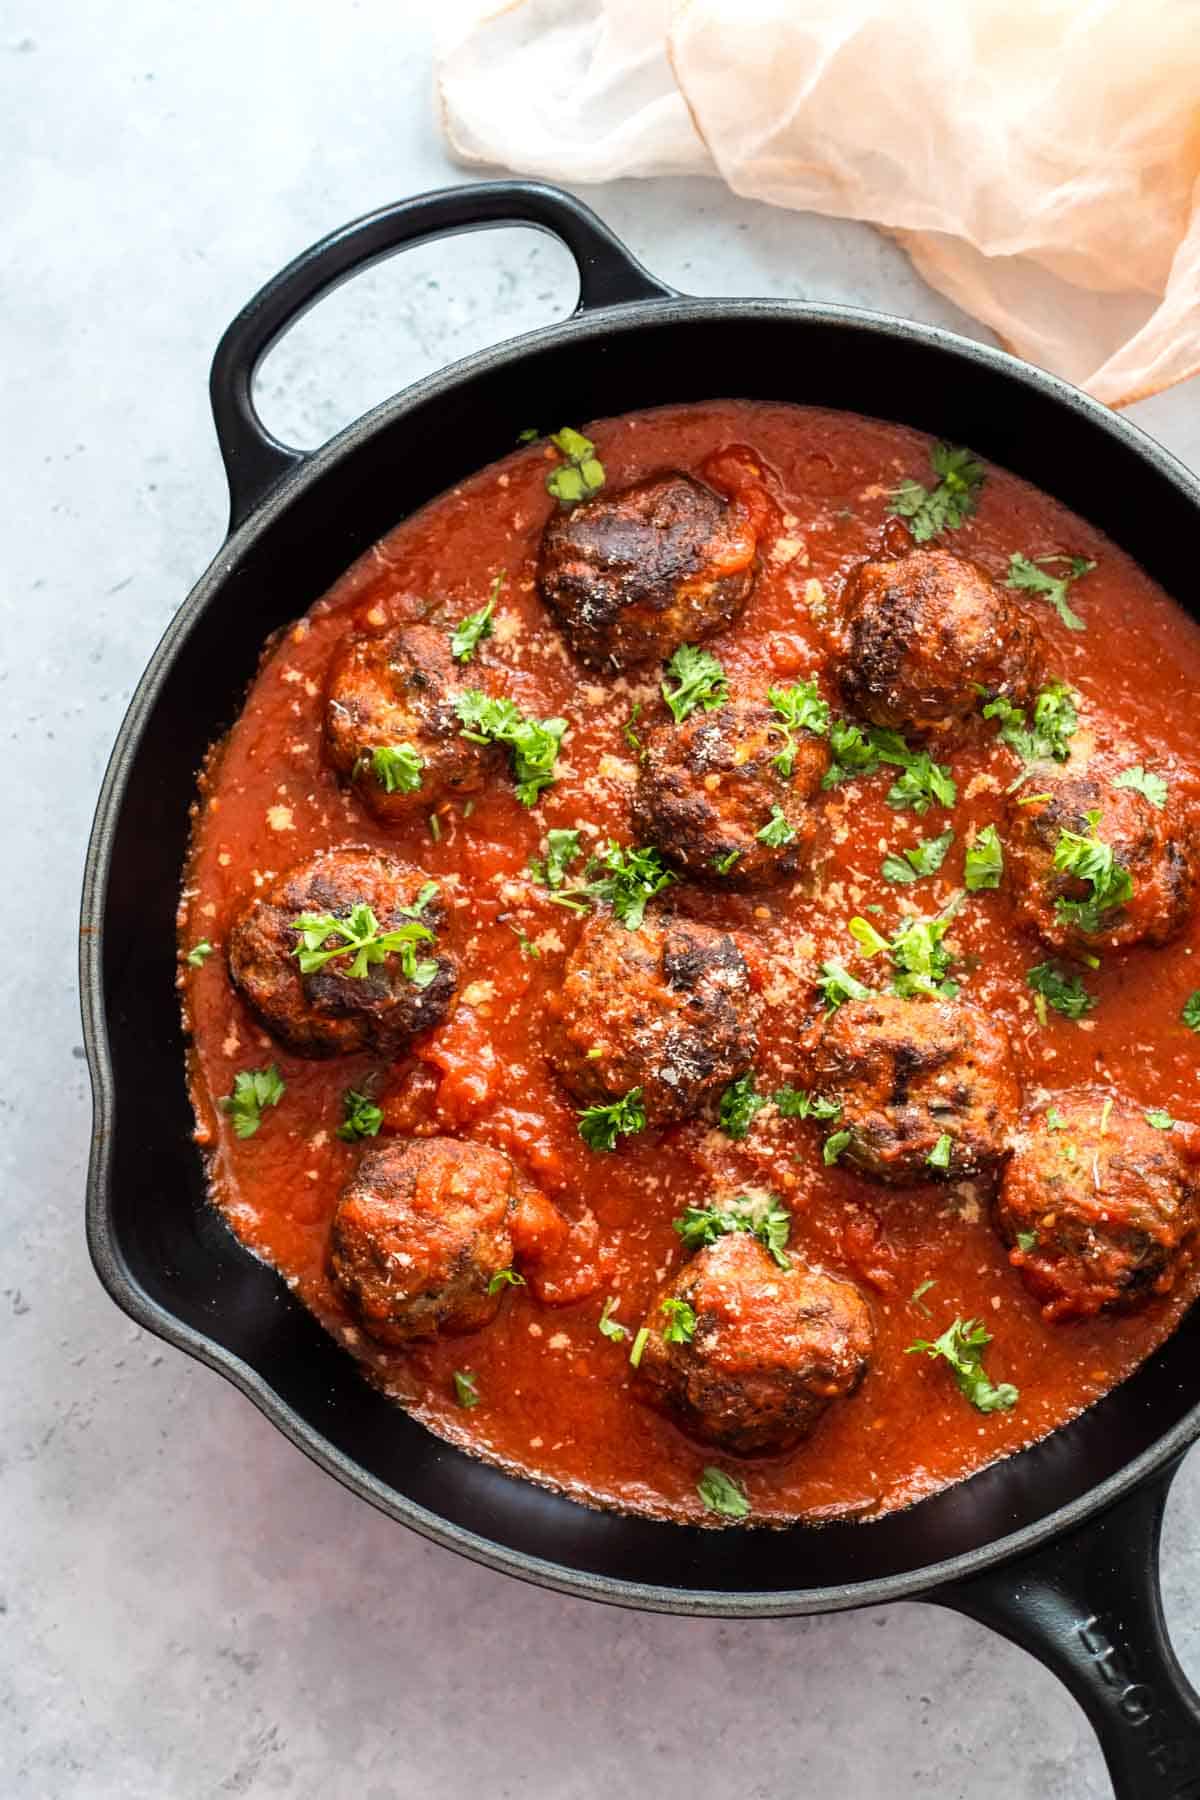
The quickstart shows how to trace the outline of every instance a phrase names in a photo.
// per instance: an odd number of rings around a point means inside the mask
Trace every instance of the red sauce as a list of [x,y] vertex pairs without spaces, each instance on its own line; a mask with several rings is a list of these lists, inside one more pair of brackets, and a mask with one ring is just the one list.
[[[213,1198],[242,1240],[271,1263],[392,1395],[435,1431],[479,1454],[594,1503],[702,1521],[696,1478],[716,1457],[630,1396],[627,1347],[596,1330],[605,1297],[636,1328],[662,1275],[680,1259],[672,1218],[723,1182],[773,1188],[793,1213],[792,1250],[861,1286],[875,1313],[875,1360],[857,1396],[832,1408],[807,1444],[787,1456],[742,1464],[755,1519],[869,1517],[903,1506],[1043,1436],[1119,1382],[1172,1330],[1197,1290],[1196,1271],[1138,1315],[1047,1325],[990,1228],[985,1185],[887,1190],[821,1160],[817,1128],[764,1113],[741,1144],[701,1122],[622,1141],[616,1155],[590,1153],[542,1056],[543,996],[555,987],[580,923],[523,877],[548,828],[578,826],[628,843],[633,755],[622,733],[633,704],[656,705],[658,669],[610,681],[574,665],[538,600],[533,574],[539,536],[552,507],[543,483],[551,452],[537,443],[486,469],[396,528],[267,651],[242,715],[204,771],[181,917],[182,946],[207,937],[222,953],[234,913],[272,876],[320,848],[357,843],[391,851],[445,884],[462,974],[458,1010],[418,1048],[389,1116],[505,1148],[569,1219],[595,1217],[600,1285],[587,1298],[550,1310],[518,1287],[486,1332],[389,1354],[368,1345],[341,1307],[324,1270],[331,1211],[358,1151],[335,1136],[343,1091],[379,1074],[366,1059],[302,1062],[270,1041],[230,987],[221,953],[183,975],[199,1141],[209,1149]],[[498,570],[508,571],[494,635],[479,652],[525,711],[572,722],[555,785],[527,812],[501,777],[475,800],[441,808],[436,839],[420,814],[403,829],[376,825],[321,762],[322,683],[333,646],[358,617],[457,619],[481,605]],[[826,660],[810,603],[878,545],[896,480],[927,473],[929,441],[913,430],[852,415],[733,401],[647,412],[588,427],[613,486],[666,467],[696,471],[716,447],[749,443],[768,468],[784,521],[743,618],[710,641],[737,691],[804,676]],[[1074,635],[1032,596],[1058,674],[1177,781],[1192,781],[1178,754],[1200,683],[1200,631],[1101,533],[1010,474],[992,468],[979,510],[950,542],[1001,576],[1012,554],[1073,553],[1098,564],[1072,596],[1089,629]],[[1087,1021],[1037,1020],[1024,972],[1047,953],[1013,926],[1004,892],[971,896],[954,933],[975,965],[963,992],[1009,1024],[1026,1098],[1096,1079],[1181,1119],[1194,1118],[1199,1040],[1178,1022],[1181,1003],[1200,982],[1200,920],[1171,948],[1111,954],[1089,982],[1101,1001]],[[759,1090],[790,1079],[790,1048],[811,1005],[810,971],[823,957],[853,958],[845,922],[872,901],[896,917],[896,891],[878,878],[883,849],[943,830],[948,819],[889,812],[882,777],[829,792],[812,875],[791,887],[745,898],[675,889],[674,904],[744,931],[767,972]],[[984,728],[950,760],[959,786],[955,850],[916,894],[928,914],[959,884],[966,828],[998,821],[1013,759]],[[956,1316],[980,1316],[993,1334],[987,1372],[1021,1389],[1013,1411],[982,1416],[959,1394],[944,1363],[902,1354],[915,1337],[934,1336]],[[238,1141],[216,1105],[239,1069],[277,1062],[288,1090],[254,1137]],[[455,1400],[454,1370],[473,1371],[481,1403],[466,1411]],[[908,1298],[926,1281],[925,1312]]]

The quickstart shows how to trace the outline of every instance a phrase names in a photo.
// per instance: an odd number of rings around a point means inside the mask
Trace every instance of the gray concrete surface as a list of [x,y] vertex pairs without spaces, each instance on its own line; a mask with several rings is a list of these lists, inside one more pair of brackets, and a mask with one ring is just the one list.
[[[0,1132],[0,1794],[48,1800],[192,1800],[192,1796],[554,1796],[559,1800],[648,1792],[708,1800],[840,1793],[850,1799],[1082,1800],[1108,1792],[1098,1753],[1074,1704],[1025,1656],[970,1624],[917,1605],[821,1620],[740,1625],[629,1616],[527,1589],[422,1544],[337,1489],[219,1380],[131,1327],[100,1292],[85,1258],[80,1210],[90,1111],[76,1012],[74,927],[83,847],[101,771],[132,686],[165,623],[220,542],[226,505],[204,397],[208,359],[221,327],[262,278],[321,231],[375,204],[454,179],[430,119],[426,6],[294,0],[288,7],[191,0],[3,0],[0,36],[0,153],[4,174],[2,545],[3,881]],[[265,371],[264,406],[279,430],[311,445],[373,400],[467,349],[558,314],[573,300],[566,255],[528,233],[504,233],[410,255],[346,290],[298,330]],[[629,184],[589,197],[657,272],[693,291],[833,296],[963,325],[889,246],[867,231],[737,203],[706,183]],[[1164,1559],[1168,1611],[1184,1663],[1200,1674],[1200,1460],[1192,1460],[1171,1502]],[[1196,384],[1140,409],[1142,423],[1200,467]]]

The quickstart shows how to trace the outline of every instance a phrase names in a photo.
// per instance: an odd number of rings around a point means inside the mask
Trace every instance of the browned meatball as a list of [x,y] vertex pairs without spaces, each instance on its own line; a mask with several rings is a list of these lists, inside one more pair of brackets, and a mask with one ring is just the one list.
[[833,1130],[851,1133],[840,1158],[882,1181],[899,1185],[973,1176],[995,1165],[1006,1154],[1007,1136],[1021,1104],[1008,1036],[1001,1023],[964,1001],[915,1000],[883,995],[843,1004],[820,1021],[801,1057],[804,1084],[841,1103],[842,1112]]
[[1022,1118],[995,1208],[995,1223],[1020,1274],[1048,1320],[1089,1317],[1103,1310],[1129,1310],[1170,1289],[1178,1276],[1196,1220],[1198,1185],[1189,1132],[1176,1126],[1162,1131],[1149,1124],[1143,1107],[1094,1087],[1054,1096],[1052,1105],[1028,1110]]
[[[782,1269],[754,1237],[736,1232],[701,1250],[661,1289],[645,1322],[648,1333],[634,1379],[634,1392],[671,1415],[689,1434],[738,1455],[788,1451],[810,1434],[832,1401],[855,1391],[866,1370],[874,1339],[870,1313],[857,1288],[793,1261]],[[694,1334],[687,1340],[688,1313],[669,1303],[678,1301],[694,1315]]]
[[1022,702],[1036,690],[1041,678],[1043,655],[1040,634],[1010,593],[974,562],[943,549],[918,549],[903,557],[865,561],[850,571],[843,590],[838,631],[839,681],[847,706],[878,726],[919,732],[936,730],[979,711],[981,689]]
[[339,1197],[333,1219],[329,1257],[330,1276],[341,1297],[372,1339],[397,1346],[413,1339],[472,1332],[488,1324],[499,1310],[506,1283],[489,1292],[494,1277],[513,1263],[512,1217],[516,1204],[516,1175],[508,1157],[492,1148],[448,1138],[387,1138],[368,1146]]
[[607,1104],[639,1087],[649,1123],[659,1125],[695,1114],[708,1098],[748,1068],[756,1054],[758,1005],[745,959],[730,935],[678,917],[649,921],[633,932],[606,915],[589,922],[566,966],[561,987],[548,1001],[550,1024],[547,1057],[571,1094],[585,1104]]
[[711,712],[695,712],[680,725],[667,721],[648,732],[634,804],[636,830],[694,877],[747,889],[791,878],[806,861],[817,831],[818,818],[810,804],[830,763],[826,741],[804,730],[794,735],[789,775],[781,774],[775,762],[788,748],[777,712],[766,702],[733,701]]
[[[1114,749],[1073,756],[1067,765],[1038,764],[1011,798],[1005,844],[1013,901],[1018,917],[1053,947],[1068,950],[1093,949],[1138,943],[1165,944],[1178,934],[1194,911],[1200,850],[1194,813],[1170,782],[1161,809],[1137,789],[1114,786],[1114,778],[1142,763],[1135,751]],[[1111,876],[1104,875],[1104,849],[1096,853],[1097,882],[1054,865],[1057,847],[1070,854],[1073,842],[1066,832],[1111,850]],[[1088,866],[1080,846],[1074,845],[1076,866]]]
[[695,643],[741,612],[756,579],[758,533],[750,510],[739,500],[729,501],[689,475],[671,471],[601,495],[551,517],[543,535],[538,574],[542,596],[577,656],[590,667],[617,669],[669,657],[684,641]]
[[[478,790],[503,755],[499,745],[480,745],[463,736],[454,703],[465,688],[479,685],[477,676],[468,681],[453,658],[445,630],[413,623],[376,635],[348,634],[330,665],[325,706],[325,750],[330,765],[353,785],[370,812],[384,820],[401,819],[444,798]],[[376,751],[415,752],[416,763],[411,757],[377,756]]]
[[[445,910],[427,878],[414,868],[367,849],[351,848],[323,852],[285,872],[263,896],[252,899],[237,917],[229,937],[228,957],[231,979],[268,1030],[297,1056],[328,1057],[370,1049],[385,1057],[395,1057],[414,1035],[440,1023],[447,1015],[457,982],[457,965],[432,937],[413,933],[410,949],[396,948],[368,965],[361,977],[350,974],[353,948],[332,931],[320,948],[346,950],[312,973],[302,973],[297,953],[303,941],[297,922],[303,917],[328,915],[372,936],[420,926],[433,933],[445,922]],[[368,907],[375,920],[374,934],[362,915],[353,921],[354,908]]]

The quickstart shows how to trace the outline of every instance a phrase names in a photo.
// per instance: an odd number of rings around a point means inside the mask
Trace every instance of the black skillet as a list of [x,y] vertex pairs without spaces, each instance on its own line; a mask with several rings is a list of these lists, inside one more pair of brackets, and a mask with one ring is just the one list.
[[[713,1532],[592,1511],[449,1448],[386,1401],[270,1270],[243,1250],[208,1203],[185,1090],[175,974],[175,909],[196,770],[207,746],[234,721],[267,633],[302,613],[365,548],[423,503],[511,448],[518,429],[730,394],[837,407],[894,419],[960,443],[1017,472],[1100,526],[1172,594],[1193,593],[1200,484],[1146,435],[1063,382],[992,349],[892,317],[797,302],[685,298],[651,277],[583,204],[549,186],[498,181],[416,197],[359,220],[308,250],[260,292],[226,332],[214,360],[210,393],[232,498],[230,536],[171,624],[135,694],[106,772],[90,845],[82,906],[81,998],[96,1112],[86,1211],[91,1255],[108,1292],[135,1321],[229,1377],[297,1445],[351,1489],[417,1531],[484,1564],[575,1595],[671,1613],[754,1617],[809,1613],[917,1597],[974,1615],[1030,1650],[1066,1682],[1097,1728],[1119,1796],[1200,1798],[1200,1705],[1165,1637],[1158,1580],[1158,1540],[1167,1487],[1199,1427],[1200,1307],[1132,1378],[1048,1440],[909,1510],[874,1523]],[[468,358],[374,410],[312,456],[281,445],[264,430],[251,401],[252,374],[267,348],[317,299],[355,271],[405,246],[463,230],[513,224],[541,227],[567,245],[579,269],[580,299],[572,318]]]

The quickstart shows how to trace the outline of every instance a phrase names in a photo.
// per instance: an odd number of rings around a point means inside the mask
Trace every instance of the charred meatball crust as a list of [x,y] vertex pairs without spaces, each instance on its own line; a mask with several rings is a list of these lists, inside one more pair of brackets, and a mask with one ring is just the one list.
[[694,1115],[710,1096],[746,1070],[756,1054],[759,1002],[752,992],[750,970],[730,935],[680,917],[649,920],[632,932],[608,916],[598,916],[586,926],[566,967],[561,989],[551,998],[547,1058],[569,1092],[584,1105],[609,1103],[640,1087],[649,1123],[659,1125]]
[[488,1292],[494,1277],[513,1263],[512,1217],[517,1203],[515,1170],[507,1156],[489,1147],[442,1137],[411,1139],[393,1137],[370,1144],[337,1201],[330,1238],[329,1271],[337,1292],[366,1333],[381,1344],[402,1345],[416,1339],[475,1332],[490,1323],[502,1303],[504,1284]]
[[[1195,907],[1200,845],[1195,816],[1171,784],[1162,810],[1135,789],[1114,787],[1112,777],[1145,760],[1135,751],[1108,750],[1074,757],[1065,765],[1037,764],[1011,800],[1005,842],[1010,888],[1017,917],[1049,945],[1059,950],[1074,951],[1143,943],[1163,945],[1179,935]],[[1054,868],[1054,853],[1063,830],[1087,836],[1091,811],[1100,813],[1095,834],[1113,850],[1115,862],[1131,876],[1134,891],[1126,903],[1100,916],[1103,930],[1085,933],[1077,920],[1060,918],[1057,901],[1085,900],[1092,891],[1090,884]]]
[[[679,725],[666,720],[648,732],[634,802],[634,829],[695,878],[744,890],[793,878],[806,861],[817,833],[818,818],[811,804],[831,761],[826,741],[804,731],[795,736],[792,773],[785,778],[774,765],[786,745],[778,714],[767,702],[732,701],[711,712],[695,712]],[[785,844],[764,844],[760,835],[771,823],[778,806],[792,835]]]
[[749,510],[739,499],[727,500],[691,475],[670,471],[600,495],[551,517],[543,533],[538,570],[539,591],[575,654],[589,667],[617,670],[668,657],[684,642],[697,642],[740,613],[756,580],[758,534]]
[[[263,896],[252,899],[235,920],[227,946],[230,977],[242,996],[270,1033],[297,1056],[323,1058],[369,1050],[388,1058],[396,1056],[415,1035],[440,1023],[447,1016],[457,983],[457,964],[433,939],[416,942],[417,959],[437,964],[433,978],[422,986],[405,976],[398,953],[372,965],[363,979],[339,972],[350,959],[328,964],[314,974],[302,975],[295,952],[301,941],[295,922],[304,914],[328,914],[345,919],[358,904],[370,906],[382,933],[409,925],[427,877],[410,866],[362,847],[323,852],[285,872]],[[445,923],[445,909],[436,895],[422,907],[419,921],[435,932]]]
[[1128,1311],[1171,1289],[1188,1255],[1199,1195],[1195,1165],[1177,1128],[1159,1130],[1147,1123],[1144,1108],[1094,1087],[1052,1097],[1063,1128],[1050,1130],[1045,1106],[1024,1113],[994,1211],[995,1226],[1010,1252],[1010,1260],[1049,1320],[1091,1317],[1102,1311]]
[[[325,754],[335,771],[353,785],[366,808],[381,821],[400,820],[443,799],[477,791],[500,765],[503,750],[497,744],[481,745],[464,737],[454,703],[469,684],[453,658],[446,631],[422,624],[406,624],[374,636],[352,631],[342,642],[331,663],[327,684],[324,723]],[[415,789],[388,788],[373,769],[373,753],[380,747],[409,745],[421,759],[420,783]]]
[[[847,1002],[820,1020],[803,1052],[801,1068],[807,1086],[842,1103],[837,1129],[852,1134],[840,1158],[879,1180],[896,1185],[975,1176],[997,1165],[1006,1154],[1008,1138],[1021,1103],[1007,1032],[999,1022],[968,1002],[905,999],[888,994]],[[928,1159],[944,1136],[951,1139],[948,1164],[931,1167]]]
[[[787,1452],[808,1436],[833,1401],[854,1392],[865,1374],[874,1341],[870,1311],[856,1288],[794,1261],[782,1269],[754,1237],[736,1232],[699,1251],[659,1293],[645,1322],[648,1333],[632,1385],[637,1396],[670,1415],[687,1433],[728,1452],[744,1455]],[[662,1308],[670,1299],[685,1302],[695,1314],[695,1332],[690,1342],[667,1341],[662,1332],[670,1317]]]
[[849,572],[842,592],[838,634],[838,681],[847,706],[877,726],[916,732],[938,731],[979,711],[981,688],[993,697],[1004,694],[1018,704],[1030,697],[1041,683],[1044,657],[1040,634],[1011,594],[973,561],[941,549],[916,549],[903,557],[863,561]]

